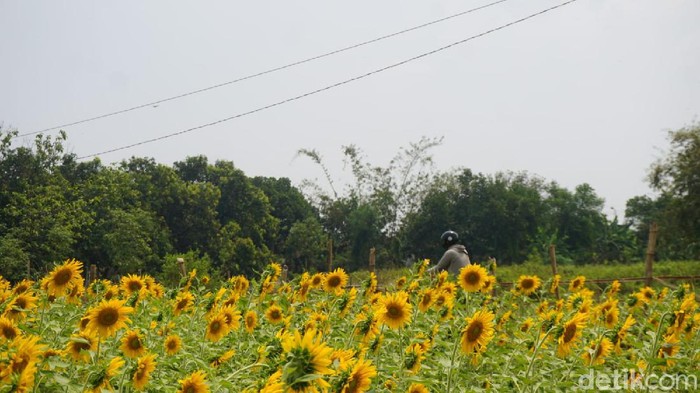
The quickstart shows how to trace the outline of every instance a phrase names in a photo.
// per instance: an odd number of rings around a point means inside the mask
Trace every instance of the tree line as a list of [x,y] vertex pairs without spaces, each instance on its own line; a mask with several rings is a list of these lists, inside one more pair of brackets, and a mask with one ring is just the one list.
[[189,265],[217,277],[239,274],[253,275],[271,261],[282,261],[293,272],[326,270],[329,244],[334,254],[333,264],[351,271],[365,267],[370,247],[376,248],[378,266],[397,266],[425,258],[440,258],[439,235],[448,228],[458,232],[476,262],[491,257],[505,264],[544,259],[549,245],[554,243],[561,263],[598,263],[640,260],[643,256],[649,222],[656,221],[660,226],[660,258],[700,259],[700,126],[693,126],[669,133],[671,149],[666,157],[652,164],[648,178],[658,197],[638,196],[628,200],[624,223],[603,213],[604,201],[589,184],[582,184],[571,190],[536,176],[517,172],[482,174],[463,168],[446,172],[434,171],[430,151],[443,140],[424,138],[401,149],[386,167],[370,165],[357,146],[344,146],[341,151],[353,175],[353,183],[339,192],[319,152],[302,148],[298,153],[318,163],[326,176],[327,185],[307,182],[296,188],[287,178],[248,177],[230,161],[211,162],[204,156],[191,156],[167,166],[151,158],[133,157],[114,165],[105,165],[97,158],[79,162],[75,154],[64,152],[65,132],[55,136],[37,135],[32,146],[13,146],[17,130],[0,130],[0,274],[11,279],[42,275],[55,263],[72,257],[97,266],[103,278],[132,273],[149,273],[167,281],[178,280],[176,259],[184,256]]

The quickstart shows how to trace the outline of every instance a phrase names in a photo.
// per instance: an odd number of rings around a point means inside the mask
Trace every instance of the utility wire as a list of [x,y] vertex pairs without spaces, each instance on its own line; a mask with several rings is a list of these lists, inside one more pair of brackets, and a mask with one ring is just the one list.
[[61,128],[80,124],[121,114],[171,101],[211,90],[258,77],[317,60],[343,52],[367,45],[426,27],[455,18],[508,1],[509,0],[498,0],[488,4],[467,10],[442,18],[376,38],[312,57],[252,74],[229,81],[177,95],[132,107],[72,122],[18,135],[15,138],[23,137],[54,130]]
[[321,88],[258,108],[222,119],[158,137],[111,149],[100,152],[79,157],[76,159],[84,159],[123,150],[173,137],[222,123],[262,111],[294,101],[332,89],[403,65],[408,63],[437,53],[445,50],[517,24],[577,1],[578,0],[570,0],[538,12],[467,38],[433,50],[404,60],[379,69]]

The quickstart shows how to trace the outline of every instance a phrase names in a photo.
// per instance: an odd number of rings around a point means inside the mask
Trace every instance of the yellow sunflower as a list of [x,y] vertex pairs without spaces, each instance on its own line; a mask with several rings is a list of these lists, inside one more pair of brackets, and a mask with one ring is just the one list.
[[194,296],[189,292],[180,292],[175,299],[175,302],[173,307],[173,311],[175,315],[179,315],[183,312],[192,309],[194,302]]
[[348,281],[348,276],[342,268],[338,268],[334,271],[326,274],[324,282],[324,289],[326,292],[338,294],[342,292],[344,288]]
[[269,322],[273,324],[278,324],[284,321],[284,315],[280,307],[274,304],[269,307],[268,308],[265,313],[266,318]]
[[420,293],[418,307],[421,312],[426,312],[435,301],[435,291],[431,288],[427,288]]
[[97,344],[97,339],[93,335],[86,332],[81,332],[72,336],[71,337],[67,344],[66,350],[74,360],[84,362],[89,360],[90,356],[88,351],[92,351],[96,350]]
[[142,333],[137,329],[127,332],[121,340],[121,344],[120,348],[124,355],[129,358],[137,358],[143,355],[146,351],[144,344],[144,337]]
[[464,353],[471,354],[485,350],[486,345],[493,339],[495,326],[494,321],[495,317],[493,313],[487,310],[479,310],[471,317],[466,318],[466,324],[461,333],[461,348]]
[[584,288],[586,277],[584,276],[578,276],[572,280],[569,284],[569,291],[574,292],[576,292]]
[[605,359],[611,352],[613,348],[613,344],[609,339],[604,337],[600,341],[596,342],[592,342],[590,346],[582,355],[582,357],[586,365],[600,365],[605,363]]
[[122,290],[123,290],[127,297],[131,296],[133,293],[137,293],[146,288],[146,284],[143,278],[138,275],[130,274],[129,275],[122,277],[120,282],[120,286]]
[[539,276],[526,276],[524,275],[519,277],[517,286],[517,290],[523,295],[528,296],[534,293],[540,287],[541,283]]
[[205,373],[201,370],[193,373],[186,378],[178,381],[181,385],[177,393],[209,393],[209,388],[205,379]]
[[11,341],[15,339],[15,337],[19,336],[21,332],[18,327],[15,326],[12,320],[4,317],[5,316],[0,316],[0,337],[8,341]]
[[[286,355],[287,363],[283,369],[284,371],[282,378],[289,392],[310,392],[319,386],[323,391],[331,386],[322,377],[334,373],[330,366],[332,362],[331,357],[333,350],[324,343],[320,334],[313,330],[309,330],[302,336],[299,331],[295,331],[293,336],[285,337],[282,343],[282,347]],[[308,378],[313,376],[322,376],[319,378]]]
[[370,387],[371,383],[371,379],[377,375],[376,367],[373,366],[370,360],[366,360],[362,358],[355,362],[350,373],[340,388],[340,393],[359,393],[366,392]]
[[395,293],[384,296],[381,302],[378,306],[377,313],[378,321],[387,325],[392,329],[396,329],[400,328],[410,321],[412,313],[412,306],[408,301],[408,296],[403,290]]
[[173,355],[179,351],[181,347],[182,342],[179,336],[175,335],[170,335],[165,339],[164,344],[166,354],[171,355]]
[[207,340],[215,342],[227,335],[230,329],[229,328],[226,320],[226,316],[222,313],[218,313],[212,317],[209,321],[207,325],[205,336]]
[[587,319],[587,314],[576,313],[563,325],[561,334],[558,341],[557,355],[561,357],[568,355],[572,347],[576,344],[576,340],[582,335],[582,331],[585,326]]
[[[284,384],[281,380],[282,374],[282,370],[277,370],[276,372],[269,376],[264,386],[259,392],[255,391],[255,393],[284,393]],[[248,393],[247,391],[244,393]]]
[[311,277],[310,281],[312,289],[313,288],[319,288],[324,282],[325,281],[323,273],[316,273]]
[[552,282],[550,288],[550,293],[555,294],[553,293],[557,293],[560,283],[561,277],[559,274],[555,274],[552,280]]
[[32,292],[28,291],[21,293],[8,303],[5,309],[5,316],[10,319],[14,321],[22,319],[25,315],[25,311],[29,311],[34,309],[36,307],[36,303],[38,299]]
[[[34,283],[34,281],[27,279],[23,279],[14,286],[11,293],[16,295],[27,291],[31,288]],[[6,283],[2,289],[0,286],[0,292],[5,289],[9,288],[9,282],[6,282]]]
[[429,393],[429,391],[423,384],[419,383],[414,383],[409,386],[409,387],[406,393]]
[[250,311],[247,311],[244,317],[245,327],[247,332],[249,333],[253,333],[257,325],[258,317],[256,312],[252,310],[248,310]]
[[220,312],[225,317],[228,328],[232,330],[237,330],[240,326],[241,314],[239,310],[237,310],[235,306],[231,305],[221,307]]
[[494,288],[496,284],[496,277],[491,275],[488,275],[485,279],[482,287],[480,291],[483,293],[490,293]]
[[59,297],[64,295],[67,289],[77,284],[80,277],[81,278],[83,263],[74,259],[70,259],[65,261],[62,265],[56,266],[48,275],[49,280],[48,280],[47,285],[48,293]]
[[155,361],[156,355],[152,354],[149,354],[138,359],[137,365],[132,378],[134,388],[137,390],[143,390],[148,383],[150,378],[150,374],[154,371],[157,363]]
[[89,310],[87,314],[90,319],[87,325],[87,330],[97,332],[101,338],[106,338],[110,336],[120,329],[125,327],[130,320],[127,316],[135,310],[132,307],[124,306],[125,300],[111,299],[113,300],[104,300],[98,305]]
[[488,276],[486,269],[479,265],[472,264],[466,266],[460,270],[458,281],[461,286],[465,291],[470,292],[475,292],[480,290],[483,286],[487,276]]

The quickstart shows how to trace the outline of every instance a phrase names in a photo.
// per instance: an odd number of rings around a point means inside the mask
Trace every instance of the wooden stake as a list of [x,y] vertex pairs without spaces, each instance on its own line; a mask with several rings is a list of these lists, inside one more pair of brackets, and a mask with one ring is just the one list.
[[91,264],[90,267],[88,277],[88,284],[87,286],[91,285],[97,278],[97,268],[95,264]]
[[327,262],[328,272],[332,272],[333,256],[333,241],[330,237],[327,243],[328,254],[327,259]]
[[180,272],[183,277],[187,275],[187,274],[184,262],[184,258],[177,258],[177,262]]
[[375,272],[375,249],[373,246],[371,249],[370,247],[369,262],[369,271],[371,272]]
[[[557,263],[556,258],[555,245],[554,244],[550,244],[549,249],[549,257],[552,270],[553,277],[554,277],[558,274],[557,269]],[[557,286],[555,294],[558,300],[560,297],[559,292],[559,288]]]
[[649,286],[652,284],[653,278],[653,261],[655,257],[656,251],[656,245],[658,233],[658,226],[656,222],[652,222],[649,229],[648,247],[647,247],[645,263],[645,271],[646,285]]

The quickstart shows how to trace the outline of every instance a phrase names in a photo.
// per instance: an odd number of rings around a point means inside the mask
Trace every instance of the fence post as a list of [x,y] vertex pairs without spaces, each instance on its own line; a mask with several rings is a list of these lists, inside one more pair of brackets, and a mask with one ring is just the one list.
[[370,247],[369,260],[369,271],[371,272],[375,272],[375,249],[373,246],[371,249]]
[[658,226],[656,222],[652,222],[649,229],[648,247],[647,247],[645,263],[645,271],[646,285],[649,286],[652,284],[653,278],[653,262],[656,252],[656,245],[658,233]]
[[177,264],[182,277],[185,277],[187,274],[184,262],[184,258],[177,258]]
[[[549,247],[549,257],[551,265],[553,277],[554,277],[558,274],[557,269],[555,246],[554,244],[550,244]],[[558,300],[560,298],[559,294],[559,290],[558,286],[557,286],[555,294]]]
[[88,277],[88,282],[87,286],[89,286],[96,280],[97,276],[97,268],[95,264],[91,264],[90,267]]
[[327,243],[328,255],[327,260],[328,272],[332,272],[333,254],[333,242],[332,238],[329,238]]
[[282,282],[285,283],[286,283],[288,279],[288,266],[285,264],[283,264],[282,271],[282,276],[281,274]]

